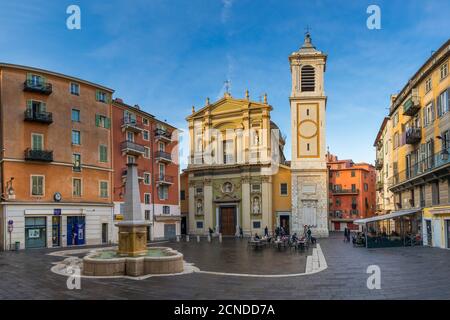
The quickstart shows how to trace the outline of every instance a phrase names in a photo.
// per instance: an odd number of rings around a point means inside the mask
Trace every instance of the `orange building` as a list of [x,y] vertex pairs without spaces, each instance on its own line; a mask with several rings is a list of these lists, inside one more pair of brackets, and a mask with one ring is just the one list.
[[148,232],[149,240],[168,238],[172,238],[181,233],[179,198],[179,184],[178,139],[178,133],[175,127],[157,119],[152,115],[140,109],[138,105],[132,106],[125,103],[118,98],[112,101],[112,126],[113,138],[114,188],[113,197],[115,218],[120,217],[123,207],[124,184],[126,175],[126,164],[130,162],[137,163],[139,176],[142,208],[145,219],[151,222]]
[[353,224],[354,220],[366,218],[375,215],[376,207],[376,174],[375,167],[366,163],[355,163],[351,160],[340,160],[329,152],[327,155],[327,164],[329,171],[329,229],[332,231],[342,231],[347,227],[351,229],[359,229]]
[[0,238],[0,248],[7,249],[19,242],[20,248],[53,247],[72,245],[99,244],[109,242],[112,229],[112,200],[111,196],[112,176],[110,114],[110,101],[113,90],[84,80],[49,71],[28,67],[0,63],[0,141],[1,145],[0,164],[1,195]]

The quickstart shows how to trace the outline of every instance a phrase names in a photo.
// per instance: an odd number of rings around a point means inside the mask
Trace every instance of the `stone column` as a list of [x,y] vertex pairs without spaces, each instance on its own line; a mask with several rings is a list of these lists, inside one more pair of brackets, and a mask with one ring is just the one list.
[[251,234],[250,217],[250,178],[248,176],[242,177],[242,201],[241,199],[242,207],[242,226],[243,232],[246,236],[247,235]]
[[204,230],[202,231],[207,232],[208,228],[213,227],[213,213],[214,215],[213,206],[213,193],[211,179],[208,178],[204,180]]
[[188,233],[192,233],[196,232],[196,216],[195,189],[195,185],[193,182],[189,181],[189,201],[188,205],[189,205],[188,211],[189,217],[189,228]]
[[238,236],[239,236],[240,232],[239,234],[240,220],[240,211],[239,204],[237,204],[236,207],[236,230],[235,235]]
[[216,208],[216,233],[219,234],[220,232],[219,216],[220,207],[218,205]]
[[262,206],[261,210],[262,214],[262,224],[264,224],[260,227],[263,229],[267,226],[271,231],[271,227],[272,201],[272,186],[270,176],[263,176],[262,179],[262,201],[261,206]]

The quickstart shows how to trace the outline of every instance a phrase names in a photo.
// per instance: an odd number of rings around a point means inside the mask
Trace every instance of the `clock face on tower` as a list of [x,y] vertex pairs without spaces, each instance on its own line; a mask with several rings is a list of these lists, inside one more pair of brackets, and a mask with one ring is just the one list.
[[317,103],[307,102],[309,103],[298,103],[297,106],[297,136],[298,158],[314,158],[319,157],[319,152],[320,130],[319,126],[320,120],[320,116],[319,107]]
[[311,120],[307,119],[309,120],[303,120],[303,121],[299,123],[298,131],[300,131],[298,133],[300,137],[306,139],[310,139],[316,136],[318,132],[318,129],[317,124],[315,121]]

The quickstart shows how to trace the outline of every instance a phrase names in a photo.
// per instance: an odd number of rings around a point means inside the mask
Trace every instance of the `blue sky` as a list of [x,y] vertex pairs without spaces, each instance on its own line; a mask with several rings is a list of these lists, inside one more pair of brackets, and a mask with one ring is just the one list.
[[[373,143],[382,119],[387,113],[390,94],[398,92],[427,58],[450,37],[450,0],[391,0],[387,1],[343,0],[294,1],[272,0],[182,0],[38,1],[0,1],[0,61],[34,66],[75,76],[116,89],[116,96],[131,104],[138,104],[147,111],[181,128],[186,127],[185,118],[191,111],[192,104],[198,108],[204,105],[207,96],[213,101],[223,94],[225,80],[230,79],[232,83],[231,91],[233,96],[241,98],[248,87],[252,99],[257,100],[265,92],[274,108],[272,118],[288,136],[286,155],[290,160],[289,111],[290,77],[288,55],[302,45],[306,25],[310,25],[314,45],[329,54],[325,86],[328,97],[327,118],[327,143],[331,151],[341,158],[351,158],[355,161],[373,162],[375,157]],[[81,7],[81,30],[67,30],[66,25],[66,9],[71,3]],[[370,30],[366,28],[367,8],[371,3],[381,7],[382,30]]]

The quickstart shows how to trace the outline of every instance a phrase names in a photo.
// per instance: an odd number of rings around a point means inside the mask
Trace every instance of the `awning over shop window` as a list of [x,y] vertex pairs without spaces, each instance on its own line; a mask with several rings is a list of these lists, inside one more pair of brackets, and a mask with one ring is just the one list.
[[364,225],[364,224],[377,221],[381,221],[391,219],[402,216],[412,214],[414,214],[421,211],[421,209],[414,208],[414,209],[403,210],[397,211],[384,215],[377,216],[369,218],[356,220],[353,222],[356,224]]

